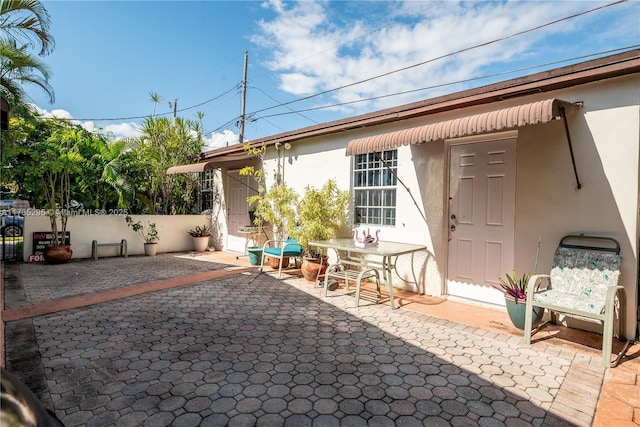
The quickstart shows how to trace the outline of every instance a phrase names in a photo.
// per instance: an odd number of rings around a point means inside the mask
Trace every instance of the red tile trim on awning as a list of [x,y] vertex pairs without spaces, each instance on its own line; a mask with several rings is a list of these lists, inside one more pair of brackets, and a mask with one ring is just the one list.
[[416,144],[493,132],[505,131],[528,125],[547,123],[560,117],[560,111],[563,106],[567,113],[575,111],[579,105],[553,98],[545,100],[511,107],[478,114],[382,134],[351,140],[348,144],[346,150],[346,156],[382,151],[412,144]]

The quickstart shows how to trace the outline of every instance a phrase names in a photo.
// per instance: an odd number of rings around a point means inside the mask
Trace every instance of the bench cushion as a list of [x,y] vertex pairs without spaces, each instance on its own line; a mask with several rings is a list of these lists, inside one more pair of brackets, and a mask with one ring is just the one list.
[[594,314],[600,314],[604,313],[606,295],[608,287],[617,285],[620,272],[621,256],[611,253],[572,248],[559,247],[556,251],[553,262],[553,267],[550,273],[550,284],[548,289],[535,293],[533,301],[551,304]]
[[283,255],[281,255],[282,251],[282,248],[278,247],[265,248],[265,253],[274,256],[294,257],[299,256],[303,253],[302,247],[300,245],[296,240],[290,239],[286,242],[285,250]]
[[[287,248],[282,256],[287,257],[293,257],[300,256],[302,252],[298,244],[298,249],[294,249],[293,246],[288,246]],[[266,248],[265,251],[266,254],[274,256],[281,256],[282,250],[281,248]]]

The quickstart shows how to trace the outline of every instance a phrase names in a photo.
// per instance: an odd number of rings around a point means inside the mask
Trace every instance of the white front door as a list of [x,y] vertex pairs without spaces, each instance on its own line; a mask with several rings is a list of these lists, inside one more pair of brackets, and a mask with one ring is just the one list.
[[239,171],[227,171],[227,195],[228,199],[227,208],[227,230],[228,228],[226,250],[244,253],[248,234],[238,232],[242,227],[251,226],[248,211],[247,196],[253,193],[249,184],[254,179],[251,177],[239,175]]
[[497,284],[499,278],[513,269],[514,248],[516,145],[515,137],[507,139],[451,145],[450,151],[449,204],[449,240],[447,290],[448,295],[495,304],[504,304],[504,298],[501,293],[491,288],[493,284]]

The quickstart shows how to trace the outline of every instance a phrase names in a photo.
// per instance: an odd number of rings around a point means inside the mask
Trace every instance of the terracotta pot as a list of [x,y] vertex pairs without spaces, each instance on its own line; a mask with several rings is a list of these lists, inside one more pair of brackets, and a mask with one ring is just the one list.
[[[280,260],[279,258],[269,257],[269,264],[271,268],[275,270],[280,268],[279,267]],[[283,258],[282,263],[282,267],[283,269],[288,267],[289,263],[289,258]]]
[[326,270],[328,266],[328,257],[318,258],[314,258],[305,256],[302,261],[301,270],[303,276],[307,281],[315,282],[319,275],[323,275]]
[[69,261],[72,257],[73,252],[70,245],[60,245],[58,246],[46,246],[43,254],[45,261],[49,264],[56,264],[65,263]]

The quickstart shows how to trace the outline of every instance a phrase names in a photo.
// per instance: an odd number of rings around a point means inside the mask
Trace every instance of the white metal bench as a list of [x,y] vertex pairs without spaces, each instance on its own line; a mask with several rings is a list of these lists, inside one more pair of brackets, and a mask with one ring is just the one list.
[[92,258],[96,261],[98,258],[98,247],[120,247],[120,256],[128,257],[127,240],[123,239],[118,243],[100,243],[96,240],[92,240]]
[[[531,344],[533,307],[541,307],[551,312],[551,322],[556,323],[557,312],[583,320],[599,323],[603,326],[602,367],[611,367],[612,340],[614,331],[614,314],[619,290],[624,288],[618,285],[621,261],[619,242],[611,238],[595,236],[569,235],[562,238],[555,253],[551,273],[533,275],[527,285],[526,315],[525,319],[524,340],[526,344]],[[624,304],[618,304],[620,310],[619,318],[624,320]],[[544,278],[548,279],[546,288],[540,288]],[[620,330],[620,337],[624,336]]]

